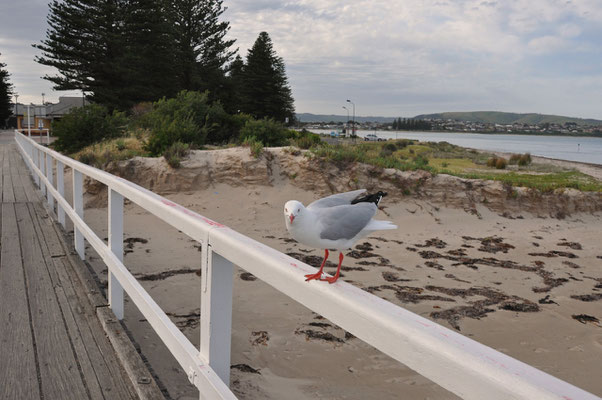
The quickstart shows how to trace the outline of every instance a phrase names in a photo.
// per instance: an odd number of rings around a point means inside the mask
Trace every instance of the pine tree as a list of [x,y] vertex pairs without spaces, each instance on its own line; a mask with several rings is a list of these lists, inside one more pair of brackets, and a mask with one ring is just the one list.
[[166,8],[167,4],[164,0],[129,0],[125,7],[123,30],[123,53],[120,64],[126,66],[123,71],[126,83],[121,92],[121,109],[127,109],[137,103],[144,101],[154,101],[163,97],[173,97],[177,92],[177,82],[176,69],[172,62],[175,55],[174,46],[174,36],[167,18]]
[[10,74],[5,70],[6,64],[0,62],[0,126],[4,126],[7,120],[12,114],[11,103],[12,89],[12,85],[9,81]]
[[119,0],[53,0],[49,5],[49,14],[47,18],[49,26],[46,33],[46,39],[34,46],[42,51],[42,55],[35,58],[38,63],[56,68],[60,74],[53,76],[45,75],[44,79],[54,82],[54,90],[81,90],[90,94],[93,101],[114,107],[122,102],[120,90],[126,83],[124,77],[124,66],[119,63],[123,51],[122,28],[123,2]]
[[179,85],[180,89],[202,91],[209,90],[211,99],[221,98],[225,83],[228,66],[237,50],[230,50],[236,40],[226,40],[225,36],[230,29],[229,22],[218,20],[226,9],[223,5],[223,0],[176,0],[172,2],[170,17],[174,27],[174,39],[177,46],[176,60],[178,69]]
[[269,117],[283,123],[287,117],[292,124],[294,118],[294,102],[285,71],[285,67],[283,59],[277,56],[273,48],[272,42],[267,32],[261,32],[253,46],[248,52],[246,63],[243,70],[242,101],[242,110],[258,118]]
[[225,89],[224,91],[224,95],[221,99],[225,108],[228,112],[233,114],[241,111],[243,106],[241,99],[242,93],[242,87],[244,79],[243,74],[244,66],[244,62],[241,56],[238,54],[229,66],[229,71],[227,76]]

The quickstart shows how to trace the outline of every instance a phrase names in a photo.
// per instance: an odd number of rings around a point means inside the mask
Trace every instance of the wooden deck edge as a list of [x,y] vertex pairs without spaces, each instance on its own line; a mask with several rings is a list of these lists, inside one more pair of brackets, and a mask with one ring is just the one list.
[[97,315],[111,343],[115,349],[118,357],[134,388],[140,399],[147,399],[151,400],[158,399],[165,399],[164,395],[124,329],[109,307],[97,307],[96,310]]
[[84,288],[89,301],[96,310],[97,317],[115,351],[117,356],[135,391],[141,400],[162,400],[166,398],[155,379],[123,327],[110,308],[106,299],[103,295],[97,281],[86,263],[79,259],[72,243],[67,240],[67,234],[57,221],[56,214],[43,203],[44,207],[52,219],[52,224],[63,246],[66,250],[66,257]]

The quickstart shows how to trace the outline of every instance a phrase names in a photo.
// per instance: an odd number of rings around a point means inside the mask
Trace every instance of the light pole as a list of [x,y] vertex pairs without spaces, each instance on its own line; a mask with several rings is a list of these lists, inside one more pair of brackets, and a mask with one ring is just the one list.
[[352,134],[355,138],[355,105],[351,100],[347,99],[346,101],[352,104],[353,108],[353,115],[352,130]]
[[349,109],[347,107],[343,106],[341,107],[344,108],[347,112],[347,119],[345,124],[346,128],[346,130],[348,130],[349,116]]
[[45,93],[41,93],[42,97],[42,106],[46,105],[45,104],[44,100],[45,96]]
[[27,107],[28,121],[28,137],[31,137],[31,127],[30,110],[30,106],[28,103]]
[[14,93],[15,101],[15,113],[16,129],[19,129],[18,122],[18,99],[19,95],[16,93]]

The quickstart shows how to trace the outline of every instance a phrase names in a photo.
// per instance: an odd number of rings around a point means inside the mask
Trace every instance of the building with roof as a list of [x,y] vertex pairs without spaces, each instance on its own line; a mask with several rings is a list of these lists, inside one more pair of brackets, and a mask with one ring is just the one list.
[[52,122],[60,119],[74,109],[90,103],[82,97],[66,97],[59,97],[58,103],[47,103],[43,105],[37,105],[31,104],[29,105],[17,103],[13,105],[13,115],[16,116],[16,129],[25,133],[30,132],[34,134],[40,134],[51,128]]

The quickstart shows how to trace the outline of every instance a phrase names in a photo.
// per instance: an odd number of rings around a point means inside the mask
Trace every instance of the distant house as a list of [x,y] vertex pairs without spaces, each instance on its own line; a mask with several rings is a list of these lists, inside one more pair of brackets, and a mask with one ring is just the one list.
[[44,105],[27,105],[18,103],[13,106],[13,114],[17,119],[17,130],[27,133],[29,131],[34,134],[40,134],[51,128],[52,122],[61,119],[64,115],[68,113],[73,109],[90,103],[82,97],[60,97],[57,104],[48,103]]

